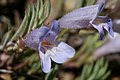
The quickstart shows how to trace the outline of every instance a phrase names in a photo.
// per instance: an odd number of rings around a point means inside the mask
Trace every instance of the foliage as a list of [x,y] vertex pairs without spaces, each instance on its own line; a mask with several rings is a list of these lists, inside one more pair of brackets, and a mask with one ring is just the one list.
[[[27,48],[24,47],[24,43],[22,42],[29,33],[33,30],[40,27],[50,15],[51,6],[50,4],[50,0],[45,0],[45,2],[42,1],[44,0],[37,0],[35,3],[31,4],[29,4],[26,8],[25,15],[23,20],[21,24],[18,29],[14,28],[16,26],[9,25],[10,27],[4,34],[2,40],[1,38],[0,47],[0,56],[5,55],[9,56],[8,57],[3,64],[1,62],[0,65],[0,78],[5,78],[1,77],[4,73],[9,75],[10,76],[9,80],[25,80],[30,79],[37,80],[41,79],[42,80],[60,80],[57,78],[61,77],[62,72],[65,72],[66,68],[64,67],[78,69],[82,68],[82,70],[80,70],[78,74],[74,74],[74,76],[73,80],[104,80],[109,76],[110,72],[110,70],[108,70],[108,63],[104,58],[100,58],[95,62],[93,59],[93,58],[92,54],[94,50],[102,45],[103,45],[106,40],[102,42],[100,41],[99,40],[99,36],[96,32],[95,30],[84,30],[78,31],[80,30],[74,30],[76,31],[66,29],[62,29],[60,35],[58,36],[58,40],[62,40],[67,42],[67,38],[71,37],[71,33],[73,37],[76,32],[80,33],[78,34],[76,34],[82,38],[83,38],[81,43],[76,47],[76,44],[75,47],[76,51],[77,51],[75,56],[62,65],[51,63],[54,64],[54,65],[50,73],[46,74],[42,72],[41,67],[40,60],[37,52],[31,49]],[[95,0],[80,0],[81,2],[80,7],[94,4],[95,2]],[[72,67],[70,65],[68,64],[72,64]],[[1,60],[1,56],[0,58]],[[83,65],[83,69],[82,67]]]

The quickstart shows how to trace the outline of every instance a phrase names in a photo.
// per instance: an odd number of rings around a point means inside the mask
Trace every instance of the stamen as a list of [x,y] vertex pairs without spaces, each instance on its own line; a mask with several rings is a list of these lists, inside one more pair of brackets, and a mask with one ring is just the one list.
[[52,45],[50,42],[44,41],[42,43],[43,46],[49,45]]

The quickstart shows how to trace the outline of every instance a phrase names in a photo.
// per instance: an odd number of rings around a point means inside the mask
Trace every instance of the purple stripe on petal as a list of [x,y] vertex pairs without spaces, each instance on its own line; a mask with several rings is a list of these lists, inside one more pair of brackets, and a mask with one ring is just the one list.
[[106,2],[106,0],[104,0],[104,2],[103,0],[101,4],[100,2],[97,12],[96,10],[97,13],[93,19],[92,18],[92,22],[95,21],[95,20],[99,14],[102,10]]
[[60,28],[57,20],[53,20],[51,26],[51,31],[55,32],[57,36],[59,34],[60,30]]
[[105,20],[107,24],[109,34],[112,36],[114,36],[114,33],[112,28],[113,24],[111,19],[107,17]]
[[48,41],[46,42],[54,44],[54,42],[56,38],[60,31],[60,28],[58,22],[55,20],[54,20],[51,25],[51,29],[50,30],[44,38],[44,41]]
[[51,44],[54,44],[54,42],[57,36],[55,33],[56,32],[51,31],[50,30],[44,38],[43,41],[47,42]]
[[96,25],[92,23],[91,23],[94,28],[97,29],[100,34],[100,40],[103,40],[104,38],[104,31],[102,26],[104,25],[102,23],[98,25]]
[[[45,26],[41,26],[39,29],[39,39],[41,42],[50,29]],[[34,33],[34,35],[35,35],[35,34]]]
[[112,28],[113,24],[111,19],[109,17],[105,16],[98,16],[99,19],[101,19],[105,20],[105,23],[100,23],[103,25],[104,29],[106,29],[111,36],[114,36],[114,33]]
[[106,2],[106,0],[103,0],[101,4],[99,6],[98,11],[101,12]]

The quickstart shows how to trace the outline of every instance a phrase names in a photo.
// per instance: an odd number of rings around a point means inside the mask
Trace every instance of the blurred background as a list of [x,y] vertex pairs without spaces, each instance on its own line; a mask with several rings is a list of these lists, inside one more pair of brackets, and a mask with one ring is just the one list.
[[[105,39],[102,41],[99,40],[99,36],[98,32],[94,29],[85,29],[77,30],[61,29],[61,32],[59,36],[58,35],[58,40],[64,41],[76,49],[76,55],[71,59],[70,59],[62,65],[52,63],[55,65],[53,66],[54,70],[49,74],[42,73],[41,66],[39,59],[38,52],[28,48],[25,48],[23,42],[22,44],[22,39],[26,37],[26,32],[27,28],[26,27],[24,33],[20,31],[20,36],[16,37],[11,43],[11,39],[15,33],[19,30],[22,23],[26,13],[27,13],[29,18],[27,19],[29,24],[31,17],[33,11],[29,11],[29,7],[34,6],[33,4],[35,4],[36,0],[0,0],[0,80],[120,80],[120,27],[120,0],[107,0],[107,2],[103,10],[100,14],[101,15],[109,16],[112,19],[113,23],[113,29],[115,33],[114,37],[111,37],[106,33]],[[43,25],[48,25],[52,20],[56,19],[56,20],[60,18],[66,14],[78,8],[95,4],[99,4],[102,0],[50,0],[51,2],[51,8],[49,17],[45,18],[46,19],[42,18],[40,20],[45,19],[41,23],[40,25],[45,24]],[[96,77],[97,75],[95,74],[99,74],[101,76]],[[24,11],[28,9],[28,13]],[[44,5],[46,0],[43,0]]]

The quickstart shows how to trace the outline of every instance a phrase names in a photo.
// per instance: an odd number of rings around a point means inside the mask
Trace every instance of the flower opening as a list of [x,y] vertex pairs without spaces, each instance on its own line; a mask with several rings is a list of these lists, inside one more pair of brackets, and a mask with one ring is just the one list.
[[38,29],[33,30],[29,35],[25,41],[25,44],[29,47],[39,51],[39,53],[41,61],[42,68],[43,72],[48,73],[51,69],[51,60],[52,60],[57,63],[63,63],[69,58],[73,57],[75,53],[75,52],[74,48],[73,48],[67,44],[63,42],[56,41],[57,35],[59,34],[60,30],[60,28],[58,22],[54,20],[51,25],[51,28],[50,29],[44,26],[42,26]]

